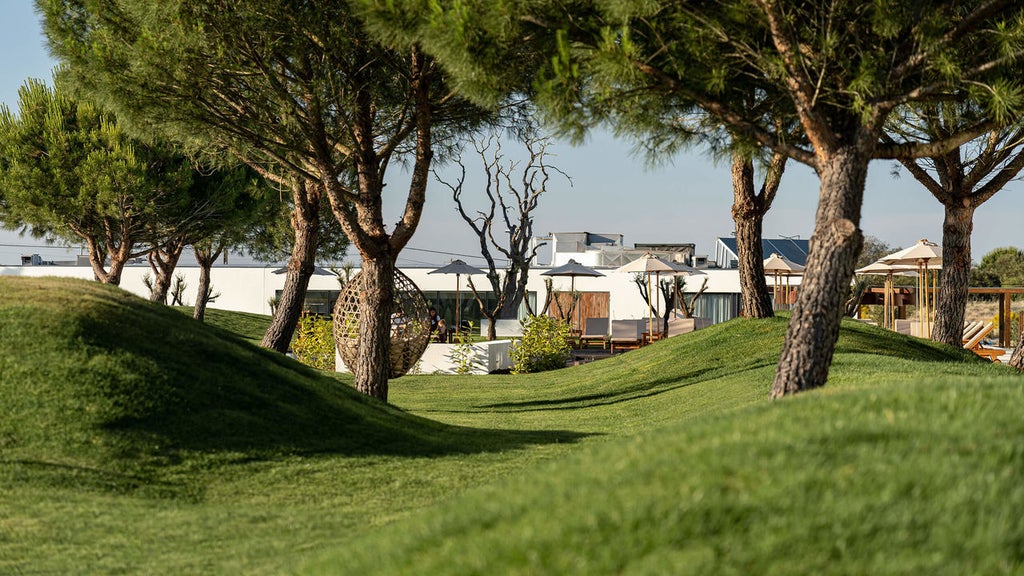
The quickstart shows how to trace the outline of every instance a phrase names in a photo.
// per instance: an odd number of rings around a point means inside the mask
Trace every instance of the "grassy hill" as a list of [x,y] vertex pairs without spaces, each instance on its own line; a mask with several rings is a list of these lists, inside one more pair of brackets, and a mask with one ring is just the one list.
[[773,404],[765,399],[786,325],[784,319],[729,322],[597,363],[550,373],[520,376],[409,376],[393,381],[390,407],[355,394],[344,377],[323,374],[257,348],[227,327],[252,323],[229,313],[205,325],[112,288],[67,279],[0,279],[0,573],[352,573],[794,573],[1020,572],[1024,489],[1017,487],[1024,468],[1023,392],[1019,375],[957,350],[855,324],[844,325],[829,384],[825,389]]

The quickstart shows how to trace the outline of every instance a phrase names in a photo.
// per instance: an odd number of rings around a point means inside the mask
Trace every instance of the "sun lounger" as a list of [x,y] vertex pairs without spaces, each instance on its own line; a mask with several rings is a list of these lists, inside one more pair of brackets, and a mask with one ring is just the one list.
[[609,341],[612,354],[618,350],[627,350],[636,349],[641,346],[641,331],[640,329],[641,321],[635,320],[612,320],[611,335]]
[[966,323],[963,331],[962,338],[963,343],[966,343],[978,333],[983,327],[984,323],[980,321],[975,321]]
[[706,318],[685,318],[681,316],[673,315],[668,322],[668,328],[667,337],[671,337],[691,332],[697,329],[703,328],[709,325],[710,321]]
[[993,330],[994,326],[993,322],[987,322],[964,344],[964,348],[973,351],[978,355],[987,358],[993,362],[1000,362],[999,357],[1003,355],[1005,351],[999,349],[985,348],[981,341]]
[[602,350],[608,346],[608,326],[609,319],[605,317],[603,318],[586,318],[584,327],[585,328],[579,337],[580,347],[587,348],[593,344],[599,344]]

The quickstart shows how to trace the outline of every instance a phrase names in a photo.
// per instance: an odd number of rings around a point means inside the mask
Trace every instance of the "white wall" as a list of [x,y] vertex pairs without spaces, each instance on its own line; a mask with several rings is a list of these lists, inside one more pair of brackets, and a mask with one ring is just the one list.
[[[284,284],[285,275],[272,273],[278,266],[256,267],[213,266],[211,277],[213,291],[222,294],[210,307],[221,309],[266,314],[270,313],[269,300]],[[649,312],[633,280],[633,274],[602,270],[605,276],[596,278],[582,277],[575,278],[575,290],[583,292],[609,292],[611,319],[646,318]],[[687,278],[686,292],[695,292],[707,277],[709,293],[740,293],[738,270],[706,270],[706,276],[693,276]],[[0,266],[0,275],[27,276],[56,276],[92,279],[92,270],[86,267],[44,266]],[[456,282],[455,275],[427,274],[434,268],[402,268],[403,272],[424,291],[455,291]],[[148,291],[142,281],[144,275],[151,270],[146,266],[129,266],[124,269],[121,287],[142,297],[148,297]],[[179,267],[175,273],[184,275],[187,285],[185,300],[188,305],[194,304],[199,272],[198,267]],[[543,303],[545,297],[543,272],[547,268],[536,268],[531,271],[527,289],[537,293],[538,304]],[[338,290],[338,282],[334,276],[313,275],[310,281],[310,290]],[[553,277],[554,288],[568,292],[572,280],[567,277]],[[466,277],[462,275],[459,279],[464,298],[470,296]],[[792,283],[797,284],[800,278],[794,278]],[[768,282],[770,287],[773,280],[769,277]]]

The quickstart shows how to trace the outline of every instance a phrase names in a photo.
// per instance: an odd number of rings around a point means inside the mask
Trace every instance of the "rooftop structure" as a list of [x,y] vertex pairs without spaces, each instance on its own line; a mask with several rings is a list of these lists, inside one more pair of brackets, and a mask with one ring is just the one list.
[[668,261],[692,265],[696,246],[692,243],[649,243],[637,244],[632,248],[624,246],[624,238],[622,234],[599,234],[587,232],[557,232],[550,234],[552,246],[552,267],[563,265],[572,259],[583,265],[598,268],[618,268],[650,252]]
[[[774,253],[801,266],[805,266],[809,249],[809,240],[796,238],[788,238],[768,239],[764,238],[762,242],[763,254],[765,258]],[[734,269],[738,267],[738,255],[736,237],[721,237],[716,240],[715,262],[719,268],[728,269]]]

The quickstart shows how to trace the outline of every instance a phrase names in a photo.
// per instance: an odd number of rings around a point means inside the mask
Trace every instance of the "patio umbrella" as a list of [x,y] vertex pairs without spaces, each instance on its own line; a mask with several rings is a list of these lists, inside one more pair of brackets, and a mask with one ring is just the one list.
[[[675,270],[669,274],[673,276],[683,276],[706,275],[706,273],[698,269],[682,263],[671,262],[671,264]],[[674,288],[677,303],[681,302],[681,295],[676,284]]]
[[435,270],[429,272],[428,274],[456,274],[456,296],[457,300],[455,326],[457,330],[461,327],[460,320],[460,315],[461,303],[459,290],[460,286],[460,275],[485,274],[483,270],[470,265],[459,259],[457,259],[444,266]]
[[[784,301],[786,307],[788,310],[790,289],[790,277],[796,275],[800,275],[804,272],[805,267],[790,260],[776,253],[772,253],[763,263],[765,273],[772,273],[774,277],[773,284],[773,294],[776,310],[783,309],[780,300]],[[786,282],[784,288],[781,284],[782,277],[786,277]]]
[[[601,272],[578,263],[574,259],[570,259],[566,264],[541,273],[541,275],[554,276],[567,276],[571,278],[571,292],[575,300],[577,298],[575,294],[574,285],[575,277],[579,276],[592,277],[600,277],[605,276]],[[577,330],[580,330],[580,311],[578,306],[576,306],[577,318]]]
[[933,303],[929,295],[928,286],[930,272],[940,270],[942,266],[942,251],[939,245],[926,239],[921,239],[915,245],[881,258],[880,262],[893,265],[916,265],[918,274],[917,304],[921,321],[921,337],[930,337],[932,307]]
[[653,272],[660,277],[660,273],[668,273],[679,272],[676,267],[649,252],[639,258],[630,262],[615,270],[616,272],[645,273],[647,277],[649,313],[649,329],[648,334],[653,335],[653,304],[651,301],[651,281],[650,277]]
[[895,296],[893,282],[893,276],[897,275],[910,276],[918,276],[913,267],[908,265],[897,265],[887,264],[881,261],[877,261],[854,271],[859,275],[885,275],[883,295],[883,327],[892,330],[894,327],[894,313],[893,309],[895,302]]

